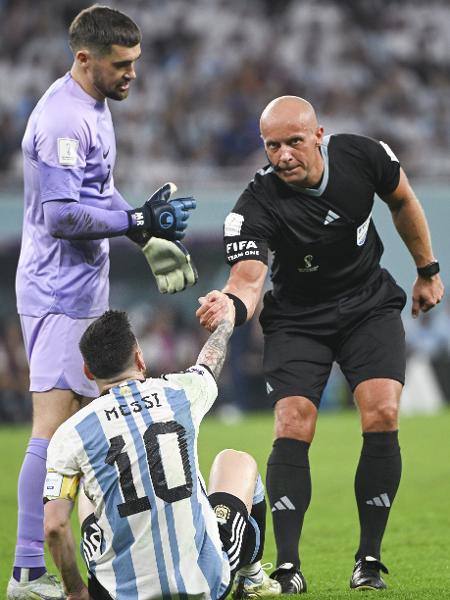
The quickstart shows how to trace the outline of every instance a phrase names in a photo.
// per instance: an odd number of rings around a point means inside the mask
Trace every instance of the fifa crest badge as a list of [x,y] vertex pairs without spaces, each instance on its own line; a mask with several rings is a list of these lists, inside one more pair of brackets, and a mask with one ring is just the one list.
[[318,270],[319,269],[319,265],[313,265],[313,261],[314,259],[313,255],[309,254],[305,255],[303,259],[304,263],[304,267],[297,267],[298,272],[314,272]]
[[312,262],[313,256],[311,255],[306,255],[304,258],[305,267],[308,269],[310,269],[312,266]]
[[227,522],[230,517],[231,512],[229,507],[228,507],[224,505],[218,505],[214,507],[214,511],[218,522],[219,523],[223,525]]

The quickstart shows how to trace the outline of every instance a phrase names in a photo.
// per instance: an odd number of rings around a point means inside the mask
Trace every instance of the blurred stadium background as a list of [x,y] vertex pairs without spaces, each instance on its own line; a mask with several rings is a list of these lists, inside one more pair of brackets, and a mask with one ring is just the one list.
[[[114,0],[107,3],[128,13],[143,30],[143,53],[138,65],[138,77],[125,103],[111,102],[119,153],[115,176],[117,186],[132,204],[138,205],[158,186],[168,180],[176,182],[182,194],[195,194],[199,200],[186,240],[200,273],[199,285],[178,296],[159,297],[143,257],[127,240],[112,241],[111,270],[111,307],[128,309],[153,373],[181,369],[194,361],[204,336],[194,317],[198,296],[223,284],[228,270],[223,260],[221,238],[223,219],[256,169],[265,162],[259,138],[258,117],[266,103],[280,94],[296,94],[312,101],[327,132],[356,132],[386,141],[400,158],[426,210],[432,232],[435,252],[443,268],[443,280],[450,286],[448,225],[450,221],[450,5],[448,1],[352,0],[340,1],[284,0]],[[28,115],[47,86],[70,68],[72,59],[67,43],[67,28],[74,15],[92,3],[78,0],[0,0],[0,347],[0,424],[30,419],[27,366],[15,309],[14,276],[18,256],[22,216],[20,144]],[[408,343],[408,384],[403,402],[404,412],[434,412],[450,400],[450,304],[449,300],[416,322],[409,319],[409,304],[404,312]],[[256,318],[234,334],[216,410],[230,420],[244,411],[266,408],[264,385],[261,376],[261,335]],[[386,246],[383,262],[409,294],[415,274],[413,264],[393,228],[387,208],[378,201],[374,218]],[[337,368],[326,390],[322,407],[335,410],[351,405],[351,397]]]

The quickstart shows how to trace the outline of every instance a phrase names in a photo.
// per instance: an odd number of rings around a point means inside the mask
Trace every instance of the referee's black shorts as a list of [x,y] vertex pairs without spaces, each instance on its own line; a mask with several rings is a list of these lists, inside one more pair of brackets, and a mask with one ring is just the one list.
[[397,380],[403,384],[405,373],[405,334],[400,314],[406,302],[406,294],[387,271],[383,269],[373,283],[356,291],[353,295],[330,302],[307,305],[296,304],[291,301],[277,299],[268,291],[264,298],[264,307],[260,317],[265,339],[264,356],[264,371],[269,398],[273,404],[282,398],[294,395],[308,397],[318,408],[322,393],[328,379],[333,361],[339,364],[352,390],[361,382],[374,378],[385,378]]

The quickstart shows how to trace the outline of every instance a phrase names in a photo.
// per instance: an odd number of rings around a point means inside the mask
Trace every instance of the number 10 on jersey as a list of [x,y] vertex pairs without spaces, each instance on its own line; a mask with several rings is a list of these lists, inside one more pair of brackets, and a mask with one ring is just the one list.
[[[184,427],[175,421],[163,422],[153,423],[147,428],[142,437],[145,449],[147,462],[151,479],[156,496],[168,503],[172,503],[192,496],[192,476],[187,447],[186,431]],[[129,454],[124,450],[125,442],[123,435],[118,435],[109,439],[110,446],[104,462],[112,466],[116,465],[119,473],[119,484],[125,501],[117,506],[119,514],[122,518],[152,509],[148,496],[138,497],[133,479]],[[161,451],[165,443],[170,445],[170,455],[175,449],[176,455],[176,460],[171,460],[169,466],[168,461],[169,452]],[[184,482],[178,485],[170,486],[168,480],[169,473],[171,481]]]

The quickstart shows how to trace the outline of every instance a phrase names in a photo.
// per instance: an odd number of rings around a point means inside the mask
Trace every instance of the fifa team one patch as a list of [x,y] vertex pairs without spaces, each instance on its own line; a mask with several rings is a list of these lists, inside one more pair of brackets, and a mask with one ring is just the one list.
[[218,522],[224,526],[230,517],[231,513],[230,508],[224,505],[218,505],[214,507],[214,511]]
[[58,150],[58,160],[61,165],[66,166],[75,166],[77,159],[77,151],[79,143],[79,140],[68,138],[57,138]]

